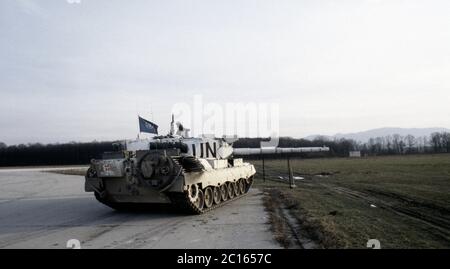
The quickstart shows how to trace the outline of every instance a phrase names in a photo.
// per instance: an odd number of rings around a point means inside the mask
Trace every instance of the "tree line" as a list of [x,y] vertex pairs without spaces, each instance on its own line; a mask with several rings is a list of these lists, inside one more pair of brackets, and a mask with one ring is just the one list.
[[[450,133],[444,132],[442,133],[434,133],[429,137],[415,137],[411,135],[405,136],[395,135],[382,137],[372,138],[366,143],[359,143],[353,140],[347,139],[337,139],[331,140],[324,137],[317,137],[313,140],[299,139],[288,137],[280,137],[278,147],[319,147],[326,146],[330,148],[330,152],[325,156],[347,157],[350,151],[360,151],[364,155],[381,155],[435,153],[450,153]],[[114,151],[113,142],[95,142],[79,143],[74,142],[62,144],[24,144],[7,146],[5,143],[0,142],[0,166],[61,165],[80,165],[89,164],[91,159],[101,157],[102,153],[107,152]],[[262,142],[270,140],[262,138],[241,138],[232,145],[236,148],[259,148]],[[305,154],[293,154],[300,156],[305,156]]]
[[22,166],[55,165],[81,165],[88,164],[92,158],[99,158],[103,152],[112,151],[113,149],[112,142],[101,142],[79,143],[71,142],[73,143],[57,144],[49,144],[45,145],[41,144],[25,144],[6,146],[4,143],[0,143],[0,166]]
[[357,144],[355,146],[355,150],[359,150],[363,153],[370,155],[383,155],[406,154],[433,153],[450,153],[450,133],[446,132],[439,133],[434,133],[429,136],[416,137],[412,135],[401,136],[397,134],[383,137],[371,138],[367,143]]

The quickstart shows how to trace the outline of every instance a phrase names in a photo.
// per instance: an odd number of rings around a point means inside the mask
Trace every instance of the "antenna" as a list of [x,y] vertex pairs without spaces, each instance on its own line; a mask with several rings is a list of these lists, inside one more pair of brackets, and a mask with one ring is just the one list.
[[138,113],[137,112],[138,120],[138,131],[137,138],[139,141],[140,137],[140,124],[139,120],[140,122],[140,117]]
[[170,135],[174,135],[175,131],[174,124],[174,114],[172,114],[172,118],[170,130]]

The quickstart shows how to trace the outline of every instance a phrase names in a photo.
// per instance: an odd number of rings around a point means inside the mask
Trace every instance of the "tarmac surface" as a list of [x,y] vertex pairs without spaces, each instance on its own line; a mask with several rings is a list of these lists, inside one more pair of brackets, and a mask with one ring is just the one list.
[[223,248],[230,249],[237,248],[260,249],[280,248],[273,238],[267,216],[262,203],[262,193],[253,188],[248,195],[205,214],[200,216],[188,215],[165,208],[142,212],[117,212],[97,202],[92,193],[84,193],[84,178],[80,176],[61,175],[33,169],[0,169],[0,248],[66,248],[68,240],[75,239],[81,243],[81,248],[181,248],[185,249],[200,248]]

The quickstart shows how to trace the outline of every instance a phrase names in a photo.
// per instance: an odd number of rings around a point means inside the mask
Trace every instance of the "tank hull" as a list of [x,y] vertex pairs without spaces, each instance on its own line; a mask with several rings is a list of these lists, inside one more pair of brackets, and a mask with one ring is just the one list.
[[[248,163],[240,163],[233,167],[216,168],[209,166],[205,161],[203,171],[191,172],[186,171],[180,167],[180,171],[172,182],[163,188],[155,188],[151,186],[141,178],[131,173],[127,175],[127,159],[112,161],[108,160],[103,162],[99,161],[91,165],[91,169],[96,171],[96,175],[92,175],[89,170],[85,182],[85,191],[90,192],[94,192],[97,200],[106,205],[117,210],[125,210],[138,205],[161,204],[172,204],[194,214],[201,214],[228,201],[233,200],[247,193],[252,184],[253,177],[256,172],[254,166]],[[108,174],[101,170],[106,166],[110,167]],[[217,199],[217,192],[221,190],[220,199]],[[226,187],[226,196],[222,193]],[[173,169],[177,170],[177,166]]]

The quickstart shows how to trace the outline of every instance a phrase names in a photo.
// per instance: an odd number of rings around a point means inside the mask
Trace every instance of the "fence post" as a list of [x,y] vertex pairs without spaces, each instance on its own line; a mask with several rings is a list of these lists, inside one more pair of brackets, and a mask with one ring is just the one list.
[[293,174],[291,165],[290,161],[290,157],[288,155],[287,161],[288,165],[289,181],[290,187],[291,189],[296,187],[294,183]]

